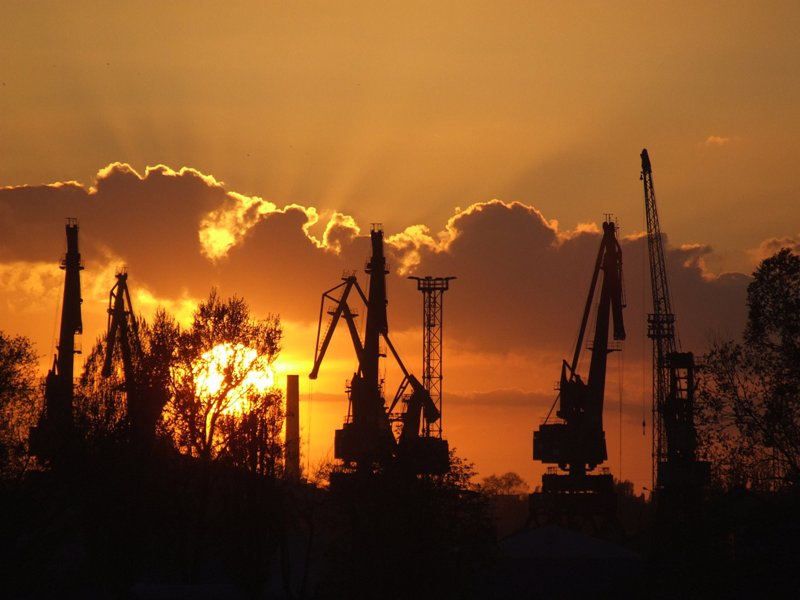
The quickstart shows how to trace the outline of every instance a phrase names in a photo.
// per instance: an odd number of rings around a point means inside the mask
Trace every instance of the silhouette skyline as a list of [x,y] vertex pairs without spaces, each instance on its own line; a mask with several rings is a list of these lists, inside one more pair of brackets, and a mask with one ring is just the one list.
[[[571,591],[621,597],[762,595],[791,586],[798,559],[797,363],[796,308],[800,236],[795,140],[800,136],[800,4],[793,0],[625,5],[584,0],[569,4],[524,0],[385,4],[357,2],[117,3],[4,3],[0,27],[0,218],[0,343],[20,349],[27,385],[5,406],[0,434],[0,506],[5,514],[0,561],[12,570],[9,593],[20,597],[153,596],[161,585],[222,585],[235,597],[421,597],[565,596]],[[624,266],[625,339],[599,371],[586,344],[597,331],[578,327],[608,213],[612,213]],[[381,405],[405,406],[394,386],[411,373],[427,388],[417,276],[457,277],[447,298],[441,406],[409,379],[409,411],[384,420]],[[331,339],[319,377],[311,381],[321,293],[343,278],[374,294],[374,303]],[[538,520],[539,487],[570,487],[555,470],[581,472],[602,460],[592,476],[605,497],[585,522]],[[648,324],[652,295],[642,184],[654,194],[646,164],[636,158],[645,146],[655,160],[664,261],[672,301]],[[559,366],[575,352],[571,370],[605,390],[584,404],[582,382],[564,379],[571,392],[559,410],[574,420],[569,432],[543,420],[554,403]],[[53,468],[38,469],[16,433],[43,402],[50,415],[33,429],[43,436],[59,423],[72,422],[64,439],[32,450]],[[257,354],[262,375],[229,405],[220,371]],[[216,339],[221,328],[198,329],[196,309],[243,317],[238,338]],[[281,387],[292,379],[290,477],[284,479]],[[80,249],[69,252],[73,283],[64,288],[64,217],[80,222]],[[111,324],[117,326],[116,351],[101,378],[99,340]],[[420,468],[388,469],[427,445],[439,458]],[[675,316],[680,337],[654,349],[648,336]],[[560,448],[576,428],[595,446],[578,457]],[[336,457],[350,460],[355,476],[325,488]],[[553,431],[544,459],[532,460],[534,431]],[[360,446],[365,430],[380,434],[378,457]],[[652,412],[655,375],[663,410]],[[87,368],[75,395],[69,384]]]
[[[62,285],[56,263],[64,243],[55,232],[64,217],[51,218],[51,210],[78,215],[82,227],[84,346],[106,328],[108,283],[123,264],[137,281],[132,305],[147,318],[161,305],[185,323],[198,300],[215,284],[224,293],[244,296],[259,313],[280,312],[285,326],[285,345],[277,366],[279,373],[308,373],[313,356],[319,293],[333,274],[360,269],[370,250],[364,231],[353,219],[337,214],[313,224],[313,209],[292,206],[260,216],[244,212],[247,200],[194,170],[153,169],[142,177],[119,165],[103,172],[92,193],[77,186],[8,188],[0,190],[0,204],[10,217],[0,223],[5,241],[1,259],[9,275],[0,281],[9,308],[0,314],[0,328],[29,335],[45,357],[51,352],[50,332]],[[530,426],[544,416],[552,401],[553,366],[570,350],[588,276],[584,265],[591,263],[600,236],[594,225],[570,232],[561,230],[531,205],[494,201],[476,204],[455,214],[437,247],[437,235],[414,229],[386,233],[386,255],[392,275],[390,304],[394,342],[411,369],[421,373],[419,294],[405,276],[429,272],[452,273],[459,278],[459,293],[448,301],[447,402],[452,414],[451,444],[475,462],[482,476],[514,469],[535,483],[542,473],[530,462]],[[646,308],[645,241],[640,232],[620,222],[620,238],[626,258],[629,334],[623,361],[611,360],[608,405],[618,413],[619,366],[623,366],[623,475],[650,489],[648,435],[642,436],[642,401],[650,386],[640,365],[650,357],[644,329]],[[705,248],[674,248],[667,237],[667,257],[686,334],[684,342],[701,352],[716,333],[735,335],[743,327],[746,275],[731,274],[711,279],[701,265]],[[325,372],[317,383],[301,382],[301,427],[312,432],[302,448],[308,465],[333,453],[331,432],[340,418],[341,382],[353,375],[352,349],[334,338]],[[227,228],[236,242],[225,257],[214,261],[203,254],[203,223],[212,221]],[[607,422],[611,468],[619,472],[618,417]],[[640,183],[632,176],[628,202],[641,205]],[[499,435],[509,440],[501,449],[486,441]],[[239,238],[234,234],[248,223],[251,227]],[[673,217],[664,216],[665,231]],[[253,277],[256,263],[263,275]]]
[[[281,312],[287,325],[283,372],[306,373],[315,325],[316,296],[332,273],[360,269],[368,253],[364,233],[372,219],[385,223],[389,266],[397,276],[447,272],[466,282],[448,305],[448,398],[463,407],[450,438],[487,475],[513,469],[534,482],[541,475],[528,464],[529,426],[544,414],[552,396],[552,368],[573,343],[572,317],[587,282],[581,268],[606,209],[619,218],[630,287],[644,281],[643,249],[631,238],[644,230],[635,152],[646,144],[657,155],[669,267],[685,345],[700,355],[714,337],[740,334],[747,273],[780,245],[798,247],[793,141],[800,131],[795,109],[800,99],[796,3],[778,1],[765,11],[735,0],[722,9],[687,4],[669,15],[651,4],[630,12],[587,2],[580,10],[515,0],[488,14],[485,5],[471,1],[436,7],[358,8],[346,1],[335,11],[244,2],[220,14],[209,5],[160,7],[157,18],[131,7],[8,6],[0,30],[0,51],[13,58],[0,78],[2,121],[0,292],[8,304],[0,314],[2,328],[32,336],[42,357],[52,355],[54,313],[61,282],[51,267],[64,250],[56,231],[64,215],[76,215],[83,225],[85,345],[102,330],[108,282],[123,263],[137,282],[133,305],[147,317],[160,304],[184,320],[212,285],[247,298],[259,313]],[[642,371],[644,336],[632,329],[623,364],[623,474],[650,488],[641,433]],[[315,404],[310,447],[311,462],[333,451],[330,439],[322,436],[338,418],[332,406],[353,366],[333,361],[322,381],[300,391]],[[419,366],[417,297],[398,277],[390,296],[400,352],[413,367]],[[641,326],[642,293],[628,289],[632,325]],[[481,440],[500,436],[511,439],[501,450]],[[609,422],[609,444],[619,445],[618,424]],[[345,348],[334,346],[330,358],[345,357]],[[610,461],[619,460],[619,447],[609,447]]]
[[[252,322],[246,302],[235,297],[222,301],[214,289],[195,313],[191,329],[183,331],[162,320],[161,334],[147,333],[149,349],[176,344],[159,367],[174,383],[152,381],[171,398],[158,444],[146,448],[136,430],[143,397],[136,389],[135,370],[147,364],[123,343],[116,370],[123,371],[127,390],[121,422],[110,425],[90,407],[111,398],[82,379],[75,418],[61,418],[72,394],[48,384],[37,437],[60,442],[42,454],[40,442],[33,451],[50,463],[15,482],[5,477],[2,503],[14,518],[6,530],[21,543],[9,558],[16,569],[9,588],[35,593],[85,593],[97,589],[149,595],[167,589],[188,597],[213,587],[220,593],[262,596],[267,586],[284,585],[283,598],[299,587],[300,595],[376,597],[396,573],[395,556],[417,556],[388,597],[447,592],[470,598],[525,588],[533,558],[547,558],[549,566],[537,576],[538,591],[580,590],[637,594],[653,584],[664,585],[667,596],[689,586],[693,591],[753,588],[756,580],[738,570],[755,547],[767,553],[757,562],[775,573],[792,558],[784,525],[791,524],[792,488],[746,496],[751,505],[734,508],[738,490],[703,494],[692,525],[676,514],[634,492],[634,483],[613,480],[610,474],[585,475],[607,457],[601,418],[611,315],[615,340],[625,340],[621,250],[616,223],[607,217],[572,364],[564,362],[558,415],[565,423],[543,425],[534,437],[534,457],[568,468],[568,475],[545,474],[542,492],[530,496],[530,515],[524,525],[526,492],[491,492],[473,484],[475,469],[454,451],[444,463],[422,461],[417,442],[428,441],[447,451],[442,439],[418,437],[421,413],[431,416],[419,394],[427,392],[403,369],[412,387],[397,446],[396,468],[392,468],[392,450],[372,443],[377,432],[391,436],[388,421],[376,422],[380,410],[379,334],[397,357],[388,335],[383,230],[372,225],[368,298],[352,276],[322,297],[346,286],[334,315],[342,312],[362,363],[351,384],[351,409],[343,430],[336,430],[336,457],[357,464],[352,472],[335,467],[326,474],[329,487],[319,487],[319,479],[284,480],[283,444],[273,437],[280,433],[283,411],[243,413],[218,422],[220,436],[199,411],[204,402],[226,401],[225,391],[198,393],[197,373],[179,365],[209,356],[204,345],[241,339],[273,357],[280,350],[281,326],[278,318]],[[73,334],[81,332],[77,223],[67,219],[66,284],[59,352],[73,354]],[[771,280],[771,268],[797,273],[799,259],[787,250],[763,263],[747,293],[750,306],[785,302],[787,279]],[[94,375],[110,375],[109,350],[130,309],[126,271],[118,272],[109,300],[109,343],[94,347]],[[589,375],[585,384],[575,375],[600,270],[602,279]],[[611,560],[586,583],[562,582],[563,572],[591,567],[586,550]],[[353,285],[367,304],[367,329],[362,348],[347,293]],[[795,330],[793,319],[781,315],[762,324]],[[767,586],[774,591],[789,590],[792,578],[780,575]],[[773,505],[768,520],[753,506],[755,500]],[[56,549],[71,544],[78,560],[65,559]],[[317,351],[314,375],[331,338],[327,335]],[[541,514],[534,501],[548,496],[554,505]],[[226,371],[225,385],[233,385],[245,372]],[[33,564],[44,564],[46,575],[33,582]],[[58,376],[68,383],[74,373],[61,365]],[[524,489],[520,476],[507,472],[505,479]],[[124,554],[109,559],[109,547],[124,547]],[[273,574],[278,549],[283,574]],[[714,571],[731,573],[721,586]],[[282,396],[265,390],[264,403]],[[753,542],[752,535],[771,536],[767,542]],[[40,494],[45,501],[29,503],[30,494]],[[157,524],[165,518],[172,524],[167,530]],[[224,413],[211,411],[212,424]]]

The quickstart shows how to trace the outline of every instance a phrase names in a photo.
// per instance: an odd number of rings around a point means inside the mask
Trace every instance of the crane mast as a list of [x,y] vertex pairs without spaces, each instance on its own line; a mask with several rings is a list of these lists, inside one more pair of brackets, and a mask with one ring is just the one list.
[[74,439],[73,410],[74,389],[73,385],[74,355],[82,352],[74,337],[82,333],[81,298],[80,272],[83,268],[78,243],[78,224],[76,218],[68,218],[65,226],[67,249],[59,268],[65,271],[59,339],[53,365],[47,374],[45,382],[45,409],[37,426],[31,430],[31,449],[34,454],[45,459],[59,458]]
[[696,432],[694,426],[694,404],[695,370],[694,358],[692,352],[681,352],[675,324],[675,316],[672,311],[661,229],[659,223],[650,157],[645,148],[641,153],[641,179],[643,183],[646,215],[648,249],[651,283],[653,312],[648,315],[648,335],[653,341],[653,403],[652,407],[653,427],[653,490],[676,509],[685,510],[708,479],[708,463],[696,460]]

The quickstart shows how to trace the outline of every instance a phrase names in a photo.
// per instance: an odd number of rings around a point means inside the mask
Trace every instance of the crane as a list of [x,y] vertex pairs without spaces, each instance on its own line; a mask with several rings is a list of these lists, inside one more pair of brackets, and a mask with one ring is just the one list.
[[101,374],[105,379],[112,375],[112,362],[117,347],[121,356],[127,407],[128,422],[132,442],[146,447],[153,439],[155,424],[162,405],[153,410],[152,406],[154,399],[153,389],[148,386],[143,373],[144,367],[143,363],[144,357],[140,340],[138,324],[133,310],[127,283],[128,274],[124,268],[116,273],[116,282],[109,294],[108,320],[106,346]]
[[[552,408],[545,421],[533,435],[533,459],[557,465],[564,474],[552,469],[542,477],[542,494],[563,497],[576,494],[610,497],[613,493],[613,480],[610,474],[604,473],[593,475],[588,474],[608,458],[602,418],[607,360],[608,354],[615,350],[609,344],[610,321],[613,321],[613,340],[625,340],[623,317],[624,299],[622,279],[622,254],[616,235],[616,224],[607,218],[603,225],[603,235],[595,264],[575,349],[571,362],[563,361],[559,387],[557,420],[551,421]],[[603,276],[600,287],[588,380],[584,381],[577,372],[578,364],[596,291],[601,272]]]
[[[440,413],[427,390],[405,367],[388,335],[387,302],[385,277],[388,272],[383,250],[383,232],[380,225],[374,223],[370,232],[372,255],[366,269],[369,279],[369,296],[364,293],[354,274],[343,277],[342,283],[323,293],[313,368],[309,377],[316,379],[337,324],[344,318],[359,363],[348,388],[349,411],[343,427],[335,432],[334,455],[349,467],[354,466],[357,471],[364,472],[398,466],[405,471],[420,474],[442,473],[449,470],[448,443],[443,439],[426,435],[430,428],[428,424],[439,420]],[[404,377],[390,405],[386,406],[380,374],[381,340],[385,342]],[[366,326],[363,342],[355,322],[357,315],[348,302],[354,290],[366,309]],[[327,305],[330,318],[323,334],[323,323]],[[406,409],[398,414],[395,409],[402,399]],[[401,431],[397,438],[393,430],[395,423]]]
[[651,162],[647,149],[641,151],[641,179],[643,183],[647,228],[647,236],[653,312],[648,315],[648,336],[653,340],[653,442],[653,488],[661,499],[683,497],[688,493],[695,495],[708,479],[709,463],[696,460],[697,439],[694,422],[695,363],[692,352],[681,352],[671,302],[662,238],[657,209]]
[[32,428],[30,435],[31,450],[36,455],[47,460],[62,457],[65,449],[74,441],[73,411],[74,389],[73,385],[74,355],[81,352],[80,345],[76,344],[75,336],[82,334],[81,296],[80,273],[83,268],[78,242],[79,229],[77,219],[68,217],[65,228],[66,233],[67,251],[59,267],[65,272],[59,339],[53,365],[47,374],[45,381],[45,409],[36,427]]

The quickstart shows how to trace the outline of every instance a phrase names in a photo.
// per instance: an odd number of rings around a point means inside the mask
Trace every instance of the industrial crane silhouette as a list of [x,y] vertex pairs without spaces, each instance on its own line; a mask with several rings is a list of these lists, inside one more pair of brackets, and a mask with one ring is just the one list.
[[[608,219],[603,224],[603,235],[593,273],[576,346],[571,362],[563,361],[559,387],[557,420],[551,420],[550,413],[533,437],[533,459],[557,465],[561,472],[552,467],[543,475],[542,494],[532,497],[532,503],[543,501],[547,503],[544,510],[602,512],[613,508],[613,479],[609,473],[589,474],[608,457],[602,419],[608,353],[615,350],[609,346],[610,320],[613,320],[613,340],[625,340],[625,334],[622,311],[624,307],[621,249],[617,240],[615,223]],[[600,274],[603,282],[600,286],[588,379],[584,381],[577,372],[578,364]],[[580,498],[580,506],[567,506],[576,498]]]
[[53,365],[47,374],[45,381],[45,408],[37,426],[30,431],[30,444],[32,453],[46,460],[55,460],[65,458],[68,450],[75,440],[73,418],[74,384],[73,378],[74,364],[74,355],[81,352],[80,346],[75,343],[75,336],[82,333],[81,295],[80,272],[83,268],[78,243],[78,224],[76,218],[68,218],[65,226],[67,247],[66,254],[60,265],[65,272],[59,339]]
[[641,152],[641,179],[643,183],[647,225],[647,236],[653,306],[653,312],[648,315],[648,335],[653,341],[653,476],[657,502],[671,504],[670,510],[682,511],[688,507],[686,503],[696,501],[703,486],[708,479],[709,464],[696,459],[697,440],[694,422],[695,365],[692,352],[680,352],[674,314],[672,308],[650,159],[647,150]]
[[[348,388],[349,410],[343,427],[335,432],[334,457],[342,460],[346,468],[360,473],[396,469],[417,475],[443,473],[449,470],[448,444],[444,439],[427,435],[431,428],[427,424],[438,421],[440,413],[427,390],[405,367],[388,335],[387,302],[385,277],[388,272],[383,250],[383,232],[380,225],[373,224],[371,231],[372,256],[366,268],[369,279],[369,296],[365,295],[354,274],[345,276],[342,283],[323,293],[321,305],[314,364],[309,377],[315,380],[337,324],[343,318],[347,325],[358,362],[358,368]],[[383,381],[380,376],[381,338],[385,341],[404,377],[388,409],[383,392]],[[366,308],[366,327],[363,343],[355,322],[356,314],[348,302],[354,289]],[[324,334],[322,328],[326,307],[332,307],[328,311],[330,319]],[[402,399],[406,409],[398,414],[395,409]],[[393,431],[394,423],[401,429],[398,438]]]
[[145,449],[151,444],[154,438],[155,425],[166,398],[159,399],[155,387],[149,384],[146,373],[145,360],[139,333],[139,327],[133,310],[127,283],[128,273],[122,268],[116,275],[116,282],[109,294],[108,321],[106,347],[101,374],[105,379],[112,375],[112,362],[117,348],[122,362],[130,439],[136,445]]

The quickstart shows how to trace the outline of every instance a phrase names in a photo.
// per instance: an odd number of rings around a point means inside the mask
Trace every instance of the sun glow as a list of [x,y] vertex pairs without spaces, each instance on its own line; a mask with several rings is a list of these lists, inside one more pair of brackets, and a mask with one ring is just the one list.
[[223,414],[240,414],[248,411],[253,396],[262,395],[274,385],[274,373],[265,356],[260,356],[256,350],[240,344],[225,343],[216,346],[201,356],[192,366],[197,396],[204,399],[218,401],[219,411]]

